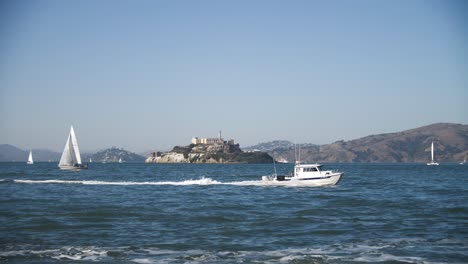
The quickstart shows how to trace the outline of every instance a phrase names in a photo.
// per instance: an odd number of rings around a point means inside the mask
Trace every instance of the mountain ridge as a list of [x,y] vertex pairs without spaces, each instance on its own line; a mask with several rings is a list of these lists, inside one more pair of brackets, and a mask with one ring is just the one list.
[[[448,123],[436,123],[427,126],[396,132],[371,135],[360,138],[347,141],[342,140],[329,144],[301,147],[301,161],[306,162],[420,162],[426,162],[430,160],[430,144],[434,140],[435,148],[435,160],[442,162],[459,162],[468,156],[468,125]],[[293,146],[289,148],[276,148],[267,152],[277,160],[283,159],[290,160],[295,160],[296,154]]]
[[[311,143],[299,144],[301,151],[301,161],[306,162],[428,162],[430,158],[430,144],[434,140],[435,148],[435,160],[439,162],[459,162],[468,157],[468,125],[449,123],[437,123],[397,132],[386,133],[371,135],[347,141],[341,140],[329,144],[317,145]],[[265,151],[277,160],[287,160],[292,161],[296,160],[295,146],[292,142],[285,140],[276,140],[242,148],[244,150],[256,150]],[[93,154],[83,152],[82,157],[85,162],[91,158],[96,162],[116,162],[121,157],[124,161],[135,162],[143,162],[146,157],[124,150],[127,154],[116,154],[111,152],[92,157],[100,152],[114,149],[110,148]],[[23,150],[9,144],[0,144],[0,162],[19,161],[26,161],[30,150]],[[34,161],[59,161],[61,153],[48,150],[32,149]]]

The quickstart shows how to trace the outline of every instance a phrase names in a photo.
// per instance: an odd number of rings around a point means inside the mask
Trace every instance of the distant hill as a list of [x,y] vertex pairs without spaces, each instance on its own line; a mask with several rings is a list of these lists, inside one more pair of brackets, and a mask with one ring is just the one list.
[[301,146],[301,148],[305,147],[309,147],[316,146],[315,144],[306,143],[296,144],[295,146],[295,144],[290,141],[286,140],[275,140],[273,141],[260,143],[256,145],[242,148],[245,151],[261,151],[265,152],[272,151],[276,149],[293,149],[297,146]]
[[[0,162],[13,161],[22,161],[26,162],[29,154],[29,150],[23,150],[11,145],[7,144],[2,144],[0,147]],[[34,161],[38,162],[45,161],[59,161],[61,153],[56,152],[48,150],[40,149],[32,149]]]
[[88,162],[90,158],[94,162],[105,162],[107,163],[118,162],[120,158],[124,162],[144,162],[145,158],[145,157],[142,156],[132,152],[125,150],[121,148],[111,147],[113,148],[106,149],[98,152],[94,154],[84,154],[82,155],[82,159],[84,162]]
[[[83,162],[88,162],[90,158],[95,162],[118,162],[121,157],[123,162],[144,162],[145,157],[123,149],[112,147],[113,148],[106,149],[93,154],[91,153],[82,153],[81,155]],[[2,144],[0,147],[0,162],[9,162],[13,161],[22,162],[22,161],[26,162],[29,154],[29,150],[23,150],[14,146],[7,144]],[[35,162],[51,161],[58,162],[60,159],[62,153],[52,151],[48,150],[36,149],[32,149],[33,154],[33,158]]]
[[[305,162],[428,162],[430,159],[430,149],[431,141],[434,141],[435,147],[435,159],[439,162],[460,162],[464,157],[468,157],[468,125],[445,123],[439,123],[426,126],[401,132],[373,135],[350,141],[338,141],[331,144],[301,147],[301,160]],[[294,161],[295,157],[294,152],[294,147],[286,149],[280,147],[268,152],[277,160],[284,159]]]
[[27,152],[16,147],[8,144],[4,144],[0,145],[0,161],[25,161],[26,163],[28,156],[28,152]]
[[[430,150],[431,140],[435,145],[435,159],[439,162],[459,162],[468,157],[468,125],[445,123],[439,123],[400,132],[372,135],[349,141],[338,141],[331,144],[320,145],[308,144],[301,144],[301,160],[305,162],[428,162],[430,158]],[[295,148],[292,142],[284,140],[277,140],[243,148],[247,151],[257,150],[266,152],[277,160],[285,159],[291,161],[295,160]],[[113,147],[93,154],[82,154],[83,161],[88,161],[90,157],[94,162],[118,162],[120,157],[125,162],[145,162],[145,157],[123,149]],[[23,150],[8,144],[1,144],[0,149],[0,162],[17,161],[26,162],[30,150]],[[34,161],[59,161],[61,153],[48,150],[32,149]],[[259,161],[258,154],[246,154],[246,162],[253,160]],[[239,161],[239,157],[235,156],[231,162]],[[222,159],[229,162],[229,155]],[[216,155],[213,159],[218,158]]]

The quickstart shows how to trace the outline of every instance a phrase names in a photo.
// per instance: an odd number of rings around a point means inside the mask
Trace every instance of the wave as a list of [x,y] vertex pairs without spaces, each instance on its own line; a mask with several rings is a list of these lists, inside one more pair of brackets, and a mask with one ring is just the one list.
[[[378,262],[419,263],[437,263],[436,260],[424,256],[424,252],[414,253],[414,246],[421,242],[433,244],[429,241],[415,241],[403,239],[399,242],[391,241],[368,241],[303,248],[291,248],[271,250],[219,251],[194,249],[182,250],[173,250],[150,247],[127,246],[119,247],[97,247],[93,246],[85,247],[64,247],[53,249],[43,249],[37,250],[37,246],[21,246],[19,250],[0,251],[0,261],[12,259],[17,261],[22,259],[27,260],[39,259],[44,260],[51,259],[66,261],[100,261],[118,263],[178,263],[185,262],[196,263],[200,262],[213,263],[239,263],[243,262],[280,263],[302,262],[313,263],[331,263],[354,262],[374,263]],[[400,249],[395,252],[395,248]],[[409,253],[405,255],[404,251]]]
[[63,260],[71,260],[78,261],[76,260],[89,261],[98,261],[105,260],[108,254],[108,250],[102,248],[92,247],[64,247],[57,249],[51,249],[43,250],[27,249],[7,251],[0,252],[0,260],[5,259],[14,258],[16,259],[21,257],[26,259],[43,258],[43,257],[52,259]]
[[206,185],[223,184],[219,182],[208,178],[202,178],[197,180],[189,180],[177,182],[169,182],[171,181],[163,182],[140,182],[118,181],[106,181],[84,180],[55,180],[57,179],[49,180],[13,180],[17,183],[36,184],[71,184],[94,185],[126,185],[124,186],[131,185]]

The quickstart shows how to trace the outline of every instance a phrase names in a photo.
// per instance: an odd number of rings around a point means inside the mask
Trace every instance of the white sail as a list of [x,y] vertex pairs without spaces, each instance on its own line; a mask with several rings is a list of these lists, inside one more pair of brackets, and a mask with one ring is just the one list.
[[74,159],[76,163],[77,164],[81,165],[82,163],[80,154],[78,146],[77,139],[74,132],[73,126],[71,126],[70,135],[72,142],[73,147],[73,151],[75,155],[75,159]]
[[439,165],[438,163],[434,161],[434,145],[432,140],[431,147],[431,162],[427,163],[427,165]]
[[34,162],[33,163],[32,151],[30,151],[28,159],[27,164],[33,164]]
[[65,145],[59,164],[59,167],[62,168],[76,167],[82,164],[77,140],[76,136],[74,132],[73,126],[71,126],[70,132]]
[[431,146],[431,161],[434,162],[434,145],[432,141]]

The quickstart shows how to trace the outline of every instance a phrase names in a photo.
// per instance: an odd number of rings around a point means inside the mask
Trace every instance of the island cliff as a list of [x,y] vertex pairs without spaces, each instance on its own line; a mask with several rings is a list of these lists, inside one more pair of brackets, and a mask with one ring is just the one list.
[[234,144],[234,140],[225,141],[221,138],[206,139],[206,138],[198,139],[200,138],[194,138],[189,146],[176,146],[169,152],[154,152],[144,161],[147,163],[269,163],[273,162],[273,158],[268,154],[264,152],[245,152],[240,149],[239,144]]

